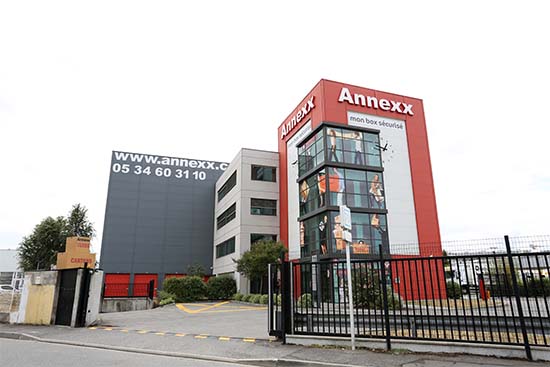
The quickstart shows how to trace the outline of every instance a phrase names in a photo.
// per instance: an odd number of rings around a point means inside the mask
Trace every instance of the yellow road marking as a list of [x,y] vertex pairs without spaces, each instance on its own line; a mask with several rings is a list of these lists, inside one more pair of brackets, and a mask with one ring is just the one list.
[[144,334],[149,332],[145,330],[141,330],[137,332],[139,333],[137,334]]
[[242,340],[245,342],[249,342],[254,343],[255,341],[255,339],[253,338],[243,338]]
[[178,337],[182,337],[186,335],[187,334],[181,333],[176,333],[175,336]]
[[120,332],[128,333],[129,331],[130,330],[123,329],[119,331],[122,331]]
[[92,330],[96,330],[98,328],[96,327],[89,327],[88,329]]
[[209,336],[207,335],[196,335],[195,338],[200,339],[205,339]]
[[103,328],[103,330],[110,331],[114,330],[111,328]]
[[222,341],[228,341],[231,339],[228,337],[219,337],[218,339]]
[[[176,307],[187,313],[194,314],[206,311],[229,303],[231,301],[225,301],[197,309],[192,309],[188,308],[185,304],[176,304]],[[191,306],[195,304],[193,304],[188,304],[188,306]]]
[[161,336],[166,334],[163,332],[156,332],[155,335],[161,335]]

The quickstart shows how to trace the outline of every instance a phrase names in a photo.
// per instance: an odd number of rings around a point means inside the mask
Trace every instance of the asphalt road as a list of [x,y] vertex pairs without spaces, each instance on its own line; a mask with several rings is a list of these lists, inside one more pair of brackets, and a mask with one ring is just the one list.
[[181,358],[112,351],[101,349],[91,348],[18,340],[4,339],[0,338],[0,367],[30,367],[34,366],[47,367],[60,367],[89,366],[100,367],[104,366],[139,367],[161,366],[166,367],[176,366],[181,367],[232,367],[245,366],[241,364],[227,363]]

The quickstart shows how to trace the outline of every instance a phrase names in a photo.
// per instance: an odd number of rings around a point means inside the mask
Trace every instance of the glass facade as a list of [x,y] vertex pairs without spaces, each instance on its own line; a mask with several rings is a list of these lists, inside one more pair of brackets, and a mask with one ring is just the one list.
[[334,209],[341,205],[346,205],[352,210],[352,233],[351,252],[357,256],[373,256],[379,253],[380,248],[385,252],[389,251],[387,228],[386,205],[379,137],[378,133],[330,126],[325,124],[298,147],[299,174],[301,178],[299,182],[300,244],[302,258],[316,255],[320,258],[342,257],[345,253],[345,243],[340,222],[339,212]]
[[324,163],[324,157],[325,153],[324,149],[323,138],[324,132],[321,130],[309,139],[298,149],[298,153],[299,173],[300,176],[309,171],[319,166]]
[[327,156],[327,162],[345,163],[361,166],[381,166],[380,149],[378,134],[339,128],[327,127],[325,129]]

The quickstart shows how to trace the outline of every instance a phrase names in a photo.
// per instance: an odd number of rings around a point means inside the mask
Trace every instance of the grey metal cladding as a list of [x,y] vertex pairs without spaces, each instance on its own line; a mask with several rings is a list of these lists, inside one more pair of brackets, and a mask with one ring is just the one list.
[[125,272],[134,273],[153,273],[162,274],[186,272],[189,265],[201,264],[209,274],[212,264],[215,187],[215,183],[227,167],[227,163],[125,152],[113,151],[112,156],[100,259],[100,266],[107,273]]

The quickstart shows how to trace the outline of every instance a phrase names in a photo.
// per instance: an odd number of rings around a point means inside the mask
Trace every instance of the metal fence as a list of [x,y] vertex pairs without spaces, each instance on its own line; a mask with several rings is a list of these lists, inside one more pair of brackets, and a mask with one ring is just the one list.
[[144,297],[153,298],[154,292],[154,282],[152,281],[148,283],[108,283],[104,284],[103,293],[103,298],[135,298]]
[[[411,339],[517,345],[525,346],[527,357],[531,358],[530,346],[550,347],[550,248],[545,251],[531,247],[531,252],[512,252],[512,242],[506,237],[501,247],[486,251],[471,251],[478,253],[434,256],[406,255],[385,255],[380,251],[378,258],[353,260],[351,264],[355,335],[364,338],[384,338],[389,350],[392,339]],[[346,263],[339,261],[325,262],[285,263],[271,266],[269,275],[271,288],[269,325],[272,335],[287,334],[346,336],[351,335]]]

